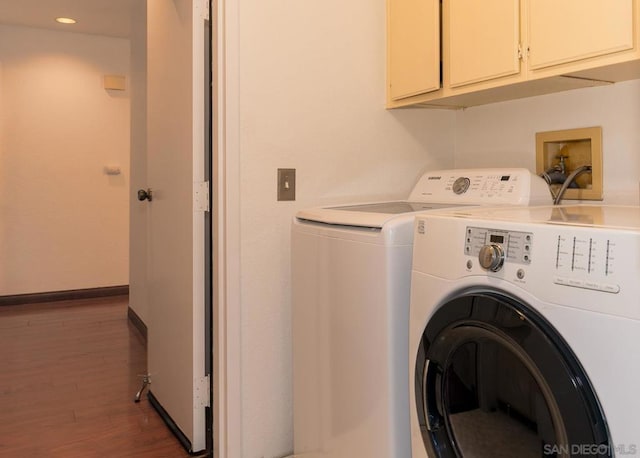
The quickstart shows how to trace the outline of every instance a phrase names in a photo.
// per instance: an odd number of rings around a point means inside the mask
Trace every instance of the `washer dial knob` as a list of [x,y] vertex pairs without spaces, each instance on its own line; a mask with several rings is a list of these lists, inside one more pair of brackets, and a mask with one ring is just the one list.
[[479,256],[479,262],[482,268],[495,272],[499,271],[502,267],[504,263],[505,255],[504,250],[501,245],[495,244],[489,244],[484,246],[480,249]]
[[470,185],[470,179],[466,177],[458,177],[454,182],[452,188],[453,192],[458,195],[465,193],[468,189]]

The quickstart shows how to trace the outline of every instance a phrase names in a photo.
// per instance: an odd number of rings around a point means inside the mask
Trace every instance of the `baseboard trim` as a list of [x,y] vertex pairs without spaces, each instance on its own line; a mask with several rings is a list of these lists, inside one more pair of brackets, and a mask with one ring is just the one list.
[[128,318],[131,323],[140,333],[146,344],[147,338],[147,327],[143,320],[139,316],[129,305],[127,312]]
[[167,426],[175,436],[188,453],[192,455],[194,454],[190,440],[188,438],[180,429],[150,390],[149,389],[147,396],[151,405],[155,409],[162,419]]
[[60,291],[37,293],[24,294],[0,296],[0,306],[11,305],[18,305],[36,303],[50,302],[105,297],[125,295],[129,295],[129,285],[122,285],[120,286],[102,287]]

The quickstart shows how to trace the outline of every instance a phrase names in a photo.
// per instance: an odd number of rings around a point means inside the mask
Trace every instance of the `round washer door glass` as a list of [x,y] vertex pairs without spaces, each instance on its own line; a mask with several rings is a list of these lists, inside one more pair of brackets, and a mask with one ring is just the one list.
[[443,457],[503,458],[573,457],[581,447],[588,447],[593,457],[611,457],[612,453],[607,425],[595,392],[584,370],[568,345],[549,323],[529,306],[502,293],[490,291],[469,291],[441,306],[429,321],[423,334],[416,363],[415,396],[418,416],[425,446],[432,456]]

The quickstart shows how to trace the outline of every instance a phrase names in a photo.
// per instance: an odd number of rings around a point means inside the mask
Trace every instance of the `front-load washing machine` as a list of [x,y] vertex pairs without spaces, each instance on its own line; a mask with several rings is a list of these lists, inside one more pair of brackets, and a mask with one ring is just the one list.
[[524,169],[481,169],[427,172],[421,177],[407,201],[378,203],[303,210],[296,215],[292,227],[292,290],[294,433],[294,452],[305,457],[321,456],[331,458],[406,458],[410,457],[407,376],[409,290],[414,218],[417,212],[438,208],[465,205],[491,204],[525,205],[531,203],[550,202],[550,194],[543,180]]
[[416,219],[410,307],[409,360],[412,458],[440,457],[489,458],[568,457],[616,457],[640,454],[639,395],[640,373],[640,207],[578,205],[487,209],[456,210],[419,215]]

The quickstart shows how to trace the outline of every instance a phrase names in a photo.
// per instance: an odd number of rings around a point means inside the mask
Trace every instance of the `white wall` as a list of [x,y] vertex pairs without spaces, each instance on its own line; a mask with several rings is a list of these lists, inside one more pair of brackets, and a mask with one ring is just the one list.
[[[535,132],[601,125],[604,133],[605,193],[608,198],[624,196],[637,202],[640,153],[639,143],[640,85],[634,82],[514,101],[457,111],[415,109],[386,111],[384,107],[385,64],[384,1],[310,2],[243,0],[227,11],[238,9],[238,17],[227,21],[227,47],[232,68],[227,82],[231,96],[239,92],[239,100],[226,100],[229,161],[239,166],[239,276],[241,404],[241,457],[246,458],[271,458],[285,455],[292,450],[290,279],[289,231],[291,219],[297,209],[314,205],[405,196],[422,170],[448,167],[523,166],[535,171]],[[276,202],[276,168],[297,168],[297,201]]]
[[457,112],[455,160],[456,167],[520,166],[529,168],[535,172],[535,132],[601,126],[603,131],[603,182],[605,203],[623,203],[638,204],[640,171],[640,80],[634,80],[609,86],[581,89],[555,94],[477,107]]
[[[3,71],[0,90],[2,105],[0,122],[3,134],[0,140],[0,295],[43,292],[128,284],[128,234],[129,102],[127,93],[103,90],[102,79],[105,74],[127,75],[129,67],[129,45],[127,40],[0,25],[0,59]],[[107,177],[102,168],[112,164],[121,166],[123,174]]]
[[[240,247],[240,273],[242,404],[242,456],[249,458],[282,456],[292,451],[292,411],[289,235],[291,218],[298,208],[329,203],[406,196],[422,170],[453,166],[453,124],[455,113],[447,111],[403,110],[385,111],[385,1],[356,0],[348,2],[333,0],[312,2],[244,0],[240,4],[238,30],[229,30],[229,36],[239,38],[239,63],[239,99]],[[297,168],[297,200],[293,202],[276,202],[276,171],[278,167]],[[233,132],[235,119],[229,118],[229,131]]]

